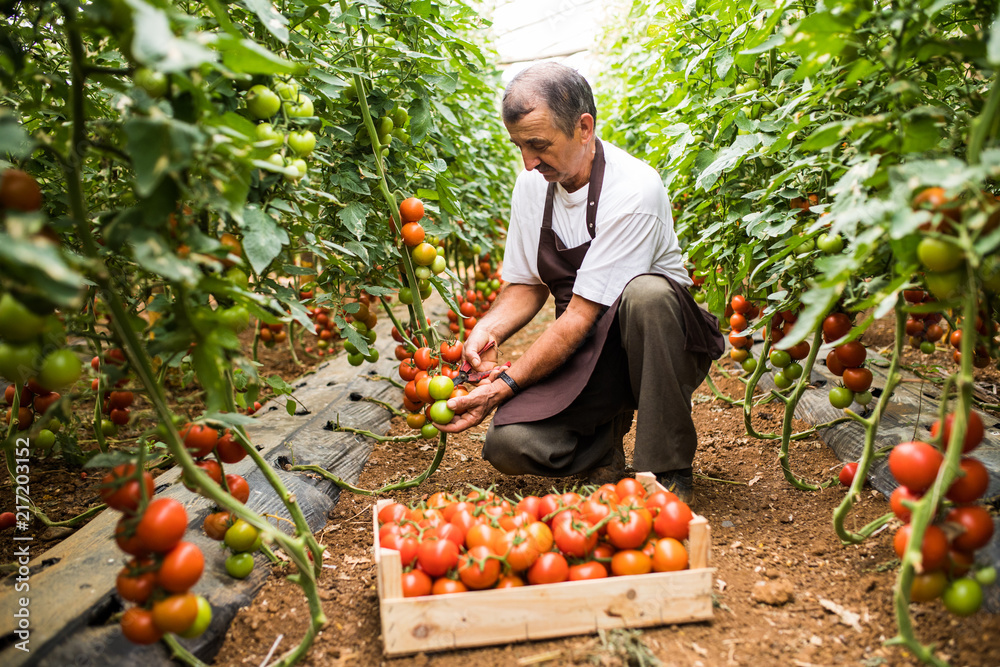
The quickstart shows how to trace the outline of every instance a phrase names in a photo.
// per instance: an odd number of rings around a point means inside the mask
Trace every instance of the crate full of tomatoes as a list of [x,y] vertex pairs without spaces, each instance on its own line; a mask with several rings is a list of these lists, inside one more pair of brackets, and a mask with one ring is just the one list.
[[591,633],[601,629],[650,626],[711,620],[710,524],[645,472],[604,486],[588,494],[573,492],[512,500],[478,488],[463,496],[437,493],[413,508],[384,498],[376,503],[374,515],[374,551],[385,654],[389,656]]

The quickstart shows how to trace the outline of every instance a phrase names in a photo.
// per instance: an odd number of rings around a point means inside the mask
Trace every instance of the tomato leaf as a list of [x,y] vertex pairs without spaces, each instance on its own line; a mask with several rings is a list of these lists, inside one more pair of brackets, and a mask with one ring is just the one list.
[[[354,235],[357,239],[361,239],[364,234],[366,226],[365,223],[369,210],[368,206],[358,201],[354,201],[349,204],[338,212],[337,216],[345,226],[350,233]],[[352,249],[352,253],[356,254],[356,250]]]
[[242,0],[242,4],[257,15],[264,27],[276,38],[283,43],[287,45],[289,38],[288,23],[288,19],[277,11],[269,0]]
[[279,226],[274,220],[257,206],[249,206],[244,209],[241,227],[244,233],[243,248],[246,257],[254,271],[261,275],[274,259],[280,254],[282,247],[290,242],[287,231]]

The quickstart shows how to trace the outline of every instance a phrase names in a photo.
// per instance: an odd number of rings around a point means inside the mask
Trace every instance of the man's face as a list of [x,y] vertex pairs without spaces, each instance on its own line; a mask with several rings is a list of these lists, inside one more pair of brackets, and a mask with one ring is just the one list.
[[[512,142],[520,149],[525,170],[537,170],[549,182],[559,182],[569,191],[574,191],[587,182],[590,171],[590,161],[589,140],[592,133],[587,131],[585,122],[580,120],[575,127],[573,137],[569,137],[553,123],[552,115],[547,106],[540,103],[537,107],[515,123],[506,126]],[[588,113],[584,118],[590,118]]]

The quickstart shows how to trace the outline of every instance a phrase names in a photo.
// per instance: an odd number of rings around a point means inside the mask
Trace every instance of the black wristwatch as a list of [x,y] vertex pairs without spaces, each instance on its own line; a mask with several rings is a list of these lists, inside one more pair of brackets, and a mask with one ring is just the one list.
[[504,371],[497,377],[502,380],[510,387],[512,391],[515,397],[520,391],[520,389],[516,382],[508,375],[506,371]]

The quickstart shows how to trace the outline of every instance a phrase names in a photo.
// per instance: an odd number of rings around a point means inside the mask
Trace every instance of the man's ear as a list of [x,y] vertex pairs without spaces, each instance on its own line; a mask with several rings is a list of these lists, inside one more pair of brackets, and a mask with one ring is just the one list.
[[593,117],[590,113],[583,113],[580,117],[578,124],[580,131],[582,144],[585,144],[589,142],[594,135],[595,122]]

